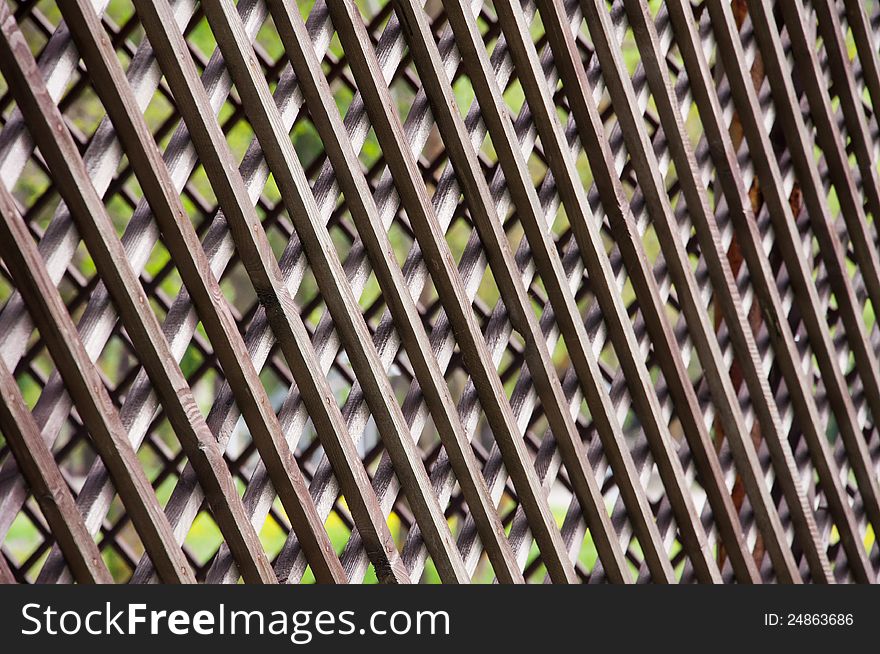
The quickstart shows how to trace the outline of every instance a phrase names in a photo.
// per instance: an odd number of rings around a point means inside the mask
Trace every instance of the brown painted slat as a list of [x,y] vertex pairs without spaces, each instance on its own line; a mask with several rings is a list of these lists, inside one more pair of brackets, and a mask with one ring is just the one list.
[[5,556],[1,551],[0,553],[0,584],[13,584],[17,583],[14,574],[10,568]]

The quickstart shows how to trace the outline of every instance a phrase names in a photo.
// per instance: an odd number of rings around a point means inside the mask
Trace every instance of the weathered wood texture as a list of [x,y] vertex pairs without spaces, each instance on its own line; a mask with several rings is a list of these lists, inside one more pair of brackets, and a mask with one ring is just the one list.
[[0,14],[0,582],[298,582],[809,583],[875,582],[880,571],[880,326],[880,0],[141,0],[3,0]]

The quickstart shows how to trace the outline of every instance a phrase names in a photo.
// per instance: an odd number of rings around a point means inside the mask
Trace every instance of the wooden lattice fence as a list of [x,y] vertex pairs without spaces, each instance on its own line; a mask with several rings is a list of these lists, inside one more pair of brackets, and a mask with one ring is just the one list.
[[0,581],[16,582],[364,582],[871,582],[880,572],[880,364],[880,166],[880,1],[871,0],[250,0],[1,0],[0,13]]

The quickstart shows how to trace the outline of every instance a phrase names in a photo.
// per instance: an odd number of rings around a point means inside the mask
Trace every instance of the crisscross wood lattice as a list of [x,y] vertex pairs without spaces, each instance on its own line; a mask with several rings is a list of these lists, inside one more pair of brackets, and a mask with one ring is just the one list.
[[880,334],[874,310],[880,305],[880,3],[876,0],[417,0],[4,0],[0,5],[0,573],[1,582],[483,582],[874,582],[880,569],[880,429]]

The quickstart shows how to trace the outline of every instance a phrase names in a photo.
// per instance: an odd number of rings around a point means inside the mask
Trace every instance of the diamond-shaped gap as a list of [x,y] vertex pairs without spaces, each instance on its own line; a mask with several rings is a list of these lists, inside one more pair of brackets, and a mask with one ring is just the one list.
[[351,536],[354,528],[354,521],[349,509],[344,495],[340,495],[325,522],[325,529],[337,555],[342,555],[343,551]]
[[391,244],[399,266],[403,267],[407,257],[411,251],[418,247],[418,246],[411,234],[402,225],[399,221],[393,221],[388,231],[388,239]]
[[477,104],[475,93],[469,79],[466,77],[462,66],[458,66],[455,77],[452,83],[452,88],[458,110],[462,118],[465,119],[471,111],[474,111]]
[[34,328],[28,339],[28,344],[21,359],[16,366],[14,372],[18,385],[26,404],[31,410],[39,399],[54,367],[53,363],[45,348],[45,344],[38,330]]
[[[375,334],[382,324],[383,331],[388,328],[386,321],[390,314],[384,299],[384,294],[381,287],[376,279],[375,274],[371,272],[367,280],[363,293],[359,299],[359,303],[368,327]],[[384,340],[384,334],[378,341]]]
[[36,575],[31,569],[33,559],[39,559],[45,548],[44,542],[49,535],[47,530],[43,525],[43,518],[35,501],[31,498],[17,515],[2,543],[3,555],[31,581]]
[[58,203],[58,196],[53,181],[39,152],[35,151],[26,161],[17,180],[11,190],[26,221],[34,232],[41,234],[46,229]]
[[19,26],[26,38],[35,57],[42,51],[54,30],[54,26],[60,22],[60,13],[54,3],[47,0],[38,0],[23,17],[18,19]]
[[[332,30],[328,46],[323,55],[322,62],[322,70],[327,80],[341,113],[345,115],[357,90],[350,70],[347,63],[347,57],[341,45],[337,34]],[[320,57],[321,53],[316,50],[316,55]]]
[[235,95],[230,94],[219,113],[218,119],[224,133],[231,152],[235,161],[241,161],[254,139],[255,135],[242,106]]
[[[403,63],[397,68],[390,84],[391,96],[395,103],[401,122],[405,122],[414,103],[417,91],[421,88],[421,84],[416,67],[412,65],[407,54],[404,59]],[[438,147],[435,142],[435,147]]]
[[22,508],[24,512],[28,514],[29,519],[42,535],[42,540],[35,550],[24,560],[18,566],[20,572],[24,572],[30,583],[36,583],[40,571],[45,563],[55,542],[54,537],[36,501],[32,499]]
[[[470,376],[463,363],[461,352],[457,343],[452,348],[450,365],[445,374],[446,383],[457,407],[473,408],[467,412],[464,426],[471,431],[471,445],[480,464],[485,463],[485,459],[494,443],[494,436],[486,418],[483,413],[479,411],[479,403],[476,392],[471,384]],[[460,410],[460,415],[464,413]]]
[[368,176],[368,179],[373,177],[370,173],[375,170],[380,171],[384,169],[384,159],[383,154],[373,127],[371,125],[368,130],[364,143],[358,153],[359,160],[362,168]]
[[[503,95],[502,97],[510,113],[512,118],[519,116],[525,105],[525,94],[519,80],[514,74],[509,80],[505,87],[502,89]],[[490,55],[494,52],[497,43],[493,46],[487,45],[487,49]]]
[[[351,272],[354,268],[354,261],[347,261],[353,251],[353,245],[359,235],[355,222],[348,209],[347,199],[341,195],[336,202],[336,206],[330,215],[328,230],[332,241],[335,247],[336,254],[340,261],[346,266],[347,276],[355,285],[361,280],[354,280]],[[362,243],[355,253],[361,258],[365,258],[365,251]],[[355,288],[355,294],[358,295],[359,289]],[[324,206],[330,203],[325,201]]]
[[197,323],[196,331],[181,363],[186,362],[191,371],[185,371],[185,375],[198,405],[206,417],[213,408],[218,394],[225,380],[223,372],[205,332],[202,323]]
[[67,310],[75,324],[79,324],[82,320],[87,306],[95,292],[99,282],[97,277],[87,277],[81,274],[73,264],[67,266],[63,275],[57,286],[60,295],[66,306]]
[[277,81],[278,73],[286,64],[286,58],[284,45],[278,34],[272,16],[268,15],[258,30],[254,44],[254,48],[267,80],[272,84]]
[[211,562],[224,541],[222,534],[207,504],[204,503],[201,510],[194,521],[188,532],[183,546],[186,553],[195,565],[198,579],[203,579]]
[[289,522],[286,519],[286,515],[279,499],[276,497],[268,516],[259,532],[259,536],[264,550],[271,561],[275,559],[281,551],[286,541],[290,528]]
[[429,555],[424,566],[424,571],[419,579],[413,581],[422,584],[439,584],[443,582],[432,560]]
[[115,580],[119,582],[128,581],[134,569],[144,552],[143,546],[120,498],[115,494],[102,521],[98,543],[103,558]]
[[[316,334],[316,330],[321,323],[331,318],[323,299],[323,295],[320,290],[311,269],[307,268],[303,277],[295,298],[302,320],[313,336]],[[315,343],[316,347],[320,347],[320,343]]]
[[254,309],[259,306],[253,287],[247,274],[236,253],[224,270],[219,280],[221,289],[225,298],[233,313],[239,322],[242,333],[252,318]]
[[86,75],[80,76],[74,75],[60,101],[58,106],[62,113],[72,136],[79,148],[80,152],[84,151],[90,139],[106,115],[104,107]]
[[297,427],[292,434],[291,445],[294,449],[296,458],[307,480],[311,481],[312,477],[316,472],[319,465],[325,457],[325,453],[313,422],[304,412]]
[[[344,504],[344,498],[340,497],[336,502],[334,510],[329,514],[324,526],[337,554],[341,554],[352,533],[352,523]],[[311,566],[307,566],[304,573],[297,583],[306,584],[315,584],[315,579]],[[366,578],[362,581],[354,579],[354,583],[376,583],[375,572],[371,563],[367,570]]]
[[181,277],[176,267],[176,263],[161,241],[153,249],[145,268],[141,274],[141,282],[150,301],[150,305],[160,322],[165,322],[168,314],[184,287]]
[[117,319],[110,337],[96,360],[96,364],[111,398],[118,407],[122,405],[126,395],[140,368],[140,362],[136,354],[136,349],[130,341],[126,332]]
[[143,115],[153,137],[160,149],[164,152],[177,128],[181,122],[176,111],[172,97],[163,78],[160,83],[158,92],[154,93],[143,111]]
[[201,7],[198,7],[188,22],[183,32],[195,63],[200,72],[202,72],[210,57],[217,48],[217,44],[212,31]]
[[144,39],[144,32],[140,25],[139,18],[130,0],[117,0],[109,3],[102,16],[102,21],[109,34],[114,45],[123,68],[127,69],[135,52]]
[[[66,426],[62,428],[57,436],[53,445],[53,451],[59,467],[70,485],[78,492],[82,487],[98,456],[88,433],[83,425],[72,427]],[[72,417],[65,425],[70,425],[73,421]]]
[[[393,509],[388,518],[388,522],[390,530],[399,549],[402,549],[410,531],[415,524],[415,519],[405,495],[402,490],[397,496]],[[376,456],[377,461],[380,457]]]
[[143,439],[142,445],[138,449],[138,458],[145,472],[153,485],[161,490],[160,501],[164,503],[170,497],[173,486],[169,486],[169,480],[176,482],[185,463],[185,455],[174,433],[163,412],[153,420]]

